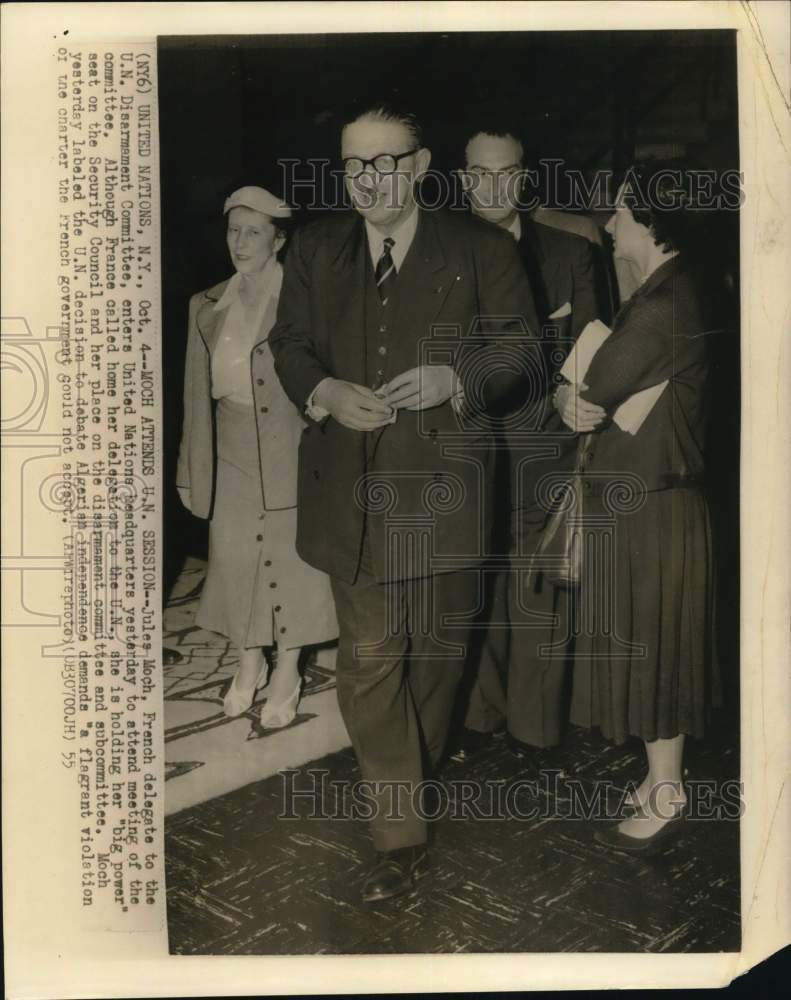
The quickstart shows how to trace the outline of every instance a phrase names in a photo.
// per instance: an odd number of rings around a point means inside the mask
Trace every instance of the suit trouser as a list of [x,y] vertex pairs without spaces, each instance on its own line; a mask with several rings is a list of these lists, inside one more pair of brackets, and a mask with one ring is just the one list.
[[332,579],[340,632],[336,677],[340,707],[364,781],[382,783],[372,791],[377,810],[370,824],[375,848],[382,851],[424,843],[427,838],[426,822],[420,815],[420,785],[424,778],[424,760],[436,765],[444,749],[456,692],[463,671],[470,626],[442,623],[443,615],[471,613],[477,604],[478,572],[471,570],[382,584],[372,577],[369,548],[363,544],[363,559],[357,581],[353,585]]
[[536,550],[546,514],[538,509],[511,511],[511,572],[498,573],[494,583],[489,616],[490,626],[482,643],[477,674],[472,686],[465,721],[467,728],[483,732],[494,731],[506,720],[508,732],[520,741],[538,747],[552,746],[560,743],[563,725],[562,713],[566,669],[571,644],[568,631],[570,627],[569,594],[561,588],[556,588],[540,574],[531,573],[529,579],[519,565]]

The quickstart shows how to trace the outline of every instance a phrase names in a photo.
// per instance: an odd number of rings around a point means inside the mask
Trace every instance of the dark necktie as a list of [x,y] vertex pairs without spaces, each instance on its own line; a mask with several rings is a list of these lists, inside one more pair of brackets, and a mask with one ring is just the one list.
[[395,241],[391,237],[386,237],[383,242],[383,248],[382,253],[377,263],[375,271],[376,282],[382,305],[386,306],[389,298],[393,291],[396,282],[397,274],[391,253]]

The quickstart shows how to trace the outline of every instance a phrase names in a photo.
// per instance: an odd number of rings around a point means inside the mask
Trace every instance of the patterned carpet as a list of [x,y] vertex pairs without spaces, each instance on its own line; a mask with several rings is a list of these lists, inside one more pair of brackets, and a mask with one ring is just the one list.
[[297,716],[289,727],[275,731],[263,731],[257,723],[257,710],[266,692],[259,692],[256,706],[237,719],[229,719],[222,713],[222,698],[237,666],[236,652],[226,639],[194,626],[199,590],[205,571],[205,562],[190,558],[174,587],[164,619],[164,645],[181,653],[182,662],[164,668],[166,767],[166,814],[170,814],[224,794],[235,789],[348,746],[350,742],[338,710],[333,669],[316,662],[316,653],[309,654],[304,665],[305,687]]
[[[165,669],[167,768],[166,852],[170,951],[179,954],[364,954],[496,952],[685,952],[734,951],[740,948],[739,827],[734,821],[688,821],[680,838],[655,859],[639,860],[608,852],[593,841],[595,822],[562,818],[570,799],[562,781],[554,799],[541,789],[523,804],[542,810],[534,819],[479,819],[447,813],[432,825],[432,869],[411,895],[372,907],[360,903],[360,886],[372,856],[366,823],[339,815],[332,782],[353,781],[360,776],[337,707],[332,670],[310,659],[306,666],[306,689],[297,718],[286,730],[264,734],[256,724],[254,710],[236,721],[222,715],[221,697],[236,665],[233,652],[222,638],[195,628],[193,621],[204,564],[192,559],[181,575],[167,611],[165,644],[182,652],[183,662]],[[590,791],[605,777],[621,788],[644,775],[644,757],[640,746],[612,747],[593,734],[572,727],[551,765]],[[461,781],[485,787],[511,786],[528,773],[525,764],[511,755],[500,738],[471,761],[449,760],[441,774],[449,805],[463,792]],[[737,715],[717,719],[704,743],[690,743],[686,757],[689,778],[723,781],[739,774]],[[284,819],[284,768],[298,768],[293,785],[304,789],[311,780],[307,764],[326,773],[328,783],[291,818]]]

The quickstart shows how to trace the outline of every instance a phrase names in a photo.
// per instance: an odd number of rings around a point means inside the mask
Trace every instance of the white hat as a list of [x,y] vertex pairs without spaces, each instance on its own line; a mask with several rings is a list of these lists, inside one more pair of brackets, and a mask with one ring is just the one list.
[[235,191],[225,200],[223,213],[226,214],[235,207],[246,207],[252,209],[272,218],[289,218],[292,212],[291,208],[286,204],[278,199],[264,188],[255,186],[245,186]]

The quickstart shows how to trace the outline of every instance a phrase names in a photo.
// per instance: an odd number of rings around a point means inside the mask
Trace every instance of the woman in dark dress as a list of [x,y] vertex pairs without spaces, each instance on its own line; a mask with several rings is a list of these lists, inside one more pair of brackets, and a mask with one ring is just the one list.
[[[682,171],[662,179],[658,165],[636,168],[619,192],[618,206],[606,229],[613,235],[616,256],[630,261],[640,272],[643,281],[615,318],[612,332],[595,354],[581,387],[562,386],[554,402],[568,427],[587,434],[580,461],[584,524],[611,524],[613,543],[609,572],[603,562],[585,570],[580,598],[581,632],[577,640],[571,718],[576,724],[599,727],[606,737],[620,744],[632,735],[645,741],[648,775],[632,797],[633,815],[611,829],[597,833],[596,839],[616,849],[639,852],[652,850],[678,830],[687,801],[681,773],[685,737],[702,735],[707,705],[719,694],[712,653],[713,571],[709,515],[702,487],[708,353],[715,333],[705,316],[696,260],[704,217],[691,209]],[[642,423],[619,408],[638,393],[654,388],[653,406],[643,400]],[[644,192],[653,191],[655,206],[649,204]]]

